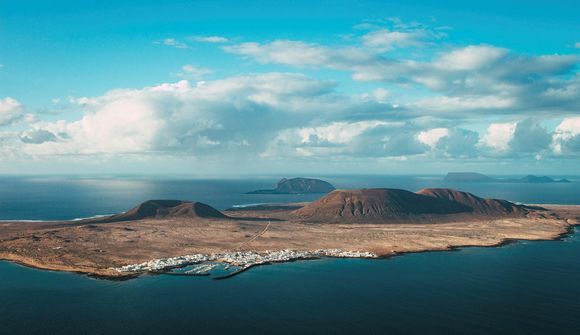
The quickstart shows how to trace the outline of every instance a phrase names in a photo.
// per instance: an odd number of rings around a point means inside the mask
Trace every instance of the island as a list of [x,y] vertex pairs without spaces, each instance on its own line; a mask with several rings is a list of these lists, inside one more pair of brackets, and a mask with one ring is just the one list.
[[414,192],[398,189],[377,188],[371,189],[335,190],[313,202],[254,206],[221,211],[200,202],[176,200],[149,200],[119,215],[69,221],[35,222],[0,222],[0,258],[43,269],[75,272],[112,279],[127,279],[146,273],[162,273],[178,275],[209,275],[211,269],[219,266],[227,272],[216,279],[227,278],[258,265],[324,257],[346,257],[379,258],[414,252],[451,249],[469,246],[498,246],[514,240],[542,240],[557,239],[569,233],[580,221],[580,206],[526,205],[499,199],[486,199],[467,192],[444,188],[429,188]]
[[510,179],[511,182],[535,183],[570,183],[570,180],[563,178],[558,180],[551,178],[547,176],[541,176],[529,175],[519,179]]
[[524,177],[520,178],[494,178],[480,173],[472,172],[450,172],[445,176],[444,181],[447,182],[461,183],[464,182],[494,182],[517,183],[570,183],[570,180],[563,178],[558,180],[551,178],[547,176],[542,176],[528,175]]
[[324,193],[328,193],[336,189],[334,186],[327,182],[319,179],[307,178],[293,178],[289,179],[283,178],[277,184],[276,188],[274,189],[257,190],[246,193],[249,194],[303,194]]

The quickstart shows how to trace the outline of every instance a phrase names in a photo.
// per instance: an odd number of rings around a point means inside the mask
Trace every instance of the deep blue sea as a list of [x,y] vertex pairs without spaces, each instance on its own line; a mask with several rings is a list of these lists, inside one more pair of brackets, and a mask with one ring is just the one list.
[[[431,252],[406,255],[385,260],[327,259],[279,264],[254,268],[228,280],[216,281],[206,277],[146,276],[123,282],[100,280],[74,274],[36,270],[0,261],[0,334],[506,334],[580,334],[580,234],[574,234],[562,241],[522,242],[497,248],[468,248],[453,252]],[[319,196],[305,195],[284,196],[243,194],[250,190],[273,187],[278,177],[219,180],[198,180],[131,177],[104,178],[46,177],[0,177],[0,219],[40,220],[69,219],[119,212],[147,199],[185,199],[205,202],[220,209],[243,204],[313,200]],[[561,184],[445,183],[440,176],[331,176],[323,178],[340,188],[389,187],[417,190],[424,187],[453,187],[481,195],[531,203],[580,204],[580,183]]]

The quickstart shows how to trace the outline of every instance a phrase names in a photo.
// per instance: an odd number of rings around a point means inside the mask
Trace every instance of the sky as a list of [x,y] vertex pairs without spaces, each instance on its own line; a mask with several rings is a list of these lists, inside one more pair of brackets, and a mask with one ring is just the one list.
[[450,171],[475,171],[493,174],[535,174],[564,175],[577,174],[580,159],[580,5],[577,1],[338,1],[47,1],[3,0],[0,9],[0,174],[183,174],[187,175],[306,174],[443,174]]

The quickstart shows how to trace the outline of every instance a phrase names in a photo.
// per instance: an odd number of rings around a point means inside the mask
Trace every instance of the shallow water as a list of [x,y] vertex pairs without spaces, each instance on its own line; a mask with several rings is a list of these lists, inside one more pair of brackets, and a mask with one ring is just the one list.
[[[318,334],[322,333],[345,334],[577,334],[580,325],[580,233],[563,241],[523,242],[499,248],[469,248],[456,252],[434,252],[406,255],[385,260],[329,259],[296,262],[256,267],[229,280],[217,281],[207,277],[147,276],[123,282],[104,281],[73,274],[35,270],[6,262],[0,262],[0,334],[129,334],[191,333],[200,334]],[[219,208],[245,203],[270,202],[272,196],[261,198],[240,194],[251,189],[268,187],[273,180],[229,181],[111,180],[57,182],[53,179],[36,181],[12,178],[12,192],[0,187],[0,212],[5,219],[49,219],[79,217],[117,211],[149,198],[180,198],[205,201]],[[580,203],[580,191],[572,184],[526,185],[518,184],[510,189],[506,184],[465,184],[462,188],[487,196],[505,197],[515,201],[563,203]],[[440,186],[443,182],[433,179],[383,177],[375,179],[376,184],[362,177],[358,180],[335,177],[334,182],[340,187],[388,186],[416,189],[426,186]],[[309,196],[283,196],[283,201],[308,201]]]

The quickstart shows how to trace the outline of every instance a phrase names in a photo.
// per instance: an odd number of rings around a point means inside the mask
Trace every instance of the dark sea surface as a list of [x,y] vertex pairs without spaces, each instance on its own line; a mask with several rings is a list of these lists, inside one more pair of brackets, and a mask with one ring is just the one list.
[[[94,279],[81,275],[37,270],[6,262],[0,262],[0,334],[397,334],[580,334],[580,234],[574,234],[562,241],[522,242],[497,248],[468,248],[455,252],[431,252],[406,255],[385,260],[325,259],[256,267],[228,280],[216,281],[206,277],[147,276],[121,282]],[[142,178],[0,177],[0,219],[39,220],[70,219],[123,211],[147,199],[185,199],[205,202],[220,209],[244,204],[314,200],[319,195],[247,195],[247,191],[272,187],[278,177],[240,180],[189,180]],[[580,204],[580,183],[558,184],[480,183],[448,184],[438,177],[354,176],[324,177],[339,188],[390,187],[417,190],[424,187],[453,187],[481,195],[529,203]]]

